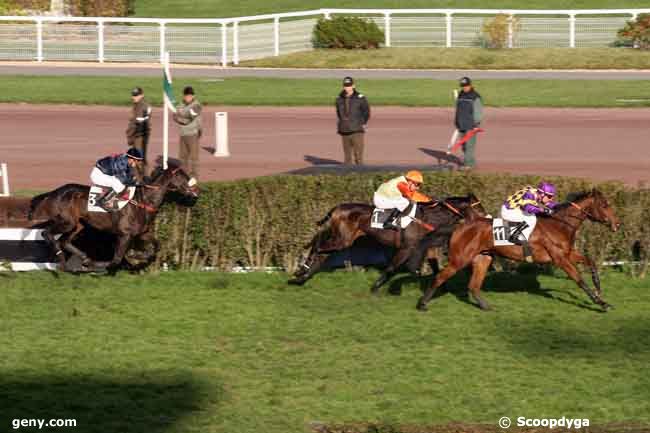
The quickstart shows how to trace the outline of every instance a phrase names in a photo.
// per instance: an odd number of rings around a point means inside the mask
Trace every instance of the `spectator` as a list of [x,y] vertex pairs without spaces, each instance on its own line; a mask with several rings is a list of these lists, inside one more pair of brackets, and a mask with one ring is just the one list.
[[[461,139],[472,130],[479,127],[482,119],[482,102],[480,94],[476,92],[469,77],[463,77],[460,81],[461,90],[458,96],[456,103],[455,125],[460,134],[458,139]],[[463,144],[464,160],[463,169],[468,170],[474,168],[476,164],[475,151],[477,138],[474,134],[469,140]]]
[[366,98],[356,90],[354,82],[351,77],[346,77],[343,81],[343,88],[336,101],[336,106],[338,122],[338,132],[341,136],[344,154],[344,163],[351,166],[353,162],[357,165],[363,165],[364,141],[364,136],[370,116],[370,109]]
[[133,103],[128,125],[126,132],[127,142],[128,146],[138,149],[142,154],[144,159],[142,164],[138,167],[140,179],[145,174],[148,142],[151,134],[151,126],[150,119],[152,110],[149,104],[144,98],[144,93],[142,87],[134,87],[131,92],[131,98]]
[[202,133],[201,118],[201,114],[202,108],[200,102],[196,99],[194,89],[190,86],[186,86],[183,91],[183,103],[178,106],[176,112],[173,117],[174,121],[179,124],[180,139],[179,146],[179,158],[182,162],[185,169],[191,177],[198,179],[199,169],[199,141]]

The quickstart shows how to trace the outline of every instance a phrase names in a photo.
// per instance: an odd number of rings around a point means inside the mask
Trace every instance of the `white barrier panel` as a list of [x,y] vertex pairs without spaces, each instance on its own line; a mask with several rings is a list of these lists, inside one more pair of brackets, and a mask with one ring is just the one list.
[[43,270],[53,270],[57,268],[52,250],[42,236],[42,230],[14,228],[0,228],[0,271],[20,271]]
[[228,112],[216,112],[215,115],[215,148],[213,156],[218,157],[229,157],[230,155],[229,151],[228,136]]
[[5,197],[10,197],[9,181],[7,168],[7,164],[5,163],[1,163],[0,166],[0,177],[2,177],[2,183],[3,187],[2,194],[0,194],[0,196]]

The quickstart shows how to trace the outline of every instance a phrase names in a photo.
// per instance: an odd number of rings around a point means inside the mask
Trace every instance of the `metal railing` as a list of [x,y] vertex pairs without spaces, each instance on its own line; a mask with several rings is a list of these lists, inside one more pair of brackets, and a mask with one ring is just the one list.
[[[318,18],[336,15],[350,15],[367,17],[375,21],[385,34],[384,47],[465,47],[482,46],[481,30],[486,21],[498,14],[509,16],[508,48],[542,47],[588,47],[609,46],[616,38],[616,32],[640,13],[650,13],[650,9],[557,10],[435,9],[320,9],[306,11],[219,19],[181,19],[21,16],[0,16],[0,60],[73,60],[107,62],[131,61],[136,62],[161,62],[165,51],[169,51],[173,62],[231,64],[237,65],[242,60],[262,58],[312,49],[311,39],[313,27]],[[512,28],[516,18],[517,28]]]

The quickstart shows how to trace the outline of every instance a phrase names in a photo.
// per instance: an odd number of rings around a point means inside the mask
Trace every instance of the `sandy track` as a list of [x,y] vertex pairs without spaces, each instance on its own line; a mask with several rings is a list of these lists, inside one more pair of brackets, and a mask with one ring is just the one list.
[[[484,125],[486,132],[480,139],[478,151],[479,171],[579,176],[602,180],[621,180],[631,184],[650,179],[650,151],[646,132],[650,109],[501,109],[487,108]],[[38,189],[51,188],[67,182],[87,182],[89,171],[98,157],[125,149],[124,134],[128,116],[128,107],[27,105],[0,105],[0,128],[3,137],[0,146],[0,160],[9,163],[12,189]],[[342,158],[339,138],[335,133],[334,109],[325,107],[287,108],[259,107],[207,107],[204,116],[205,133],[202,146],[214,147],[214,111],[229,111],[232,158],[215,159],[208,151],[201,151],[202,180],[222,180],[280,173]],[[451,134],[452,109],[430,108],[376,107],[373,112],[367,137],[367,163],[372,164],[393,164],[420,165],[437,163],[430,150],[443,151]],[[159,155],[161,147],[161,109],[154,109],[154,130],[151,147]],[[177,155],[177,134],[172,126],[171,155]]]

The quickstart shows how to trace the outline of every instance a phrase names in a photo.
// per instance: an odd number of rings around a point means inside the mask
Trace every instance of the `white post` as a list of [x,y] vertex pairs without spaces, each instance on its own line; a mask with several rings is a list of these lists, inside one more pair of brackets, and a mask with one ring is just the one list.
[[508,39],[507,44],[508,48],[513,48],[513,19],[514,19],[513,15],[509,15],[508,18]]
[[230,155],[229,151],[228,136],[228,112],[216,112],[215,115],[215,148],[213,156],[218,157],[229,157]]
[[280,42],[279,21],[279,17],[276,16],[274,19],[274,56],[279,56],[280,52]]
[[222,51],[221,56],[221,63],[223,67],[227,67],[227,33],[227,24],[228,23],[224,22],[222,23],[221,36]]
[[233,64],[238,66],[239,62],[239,22],[234,20],[233,25]]
[[384,19],[385,25],[385,46],[390,48],[391,44],[391,17],[390,13],[385,13]]
[[165,24],[164,22],[160,22],[159,28],[159,32],[160,54],[160,62],[165,65],[168,60],[166,57],[168,53],[166,53],[166,39],[165,35],[166,33]]
[[575,48],[575,24],[576,20],[575,15],[571,14],[569,18],[570,30],[570,37],[569,44],[570,48]]
[[[165,171],[168,167],[169,147],[169,108],[167,105],[167,97],[163,88],[163,168]],[[163,66],[165,71],[171,83],[171,77],[169,74],[169,52],[163,52]]]
[[324,18],[328,20],[332,19],[331,18],[331,13],[329,12],[325,12],[324,14]]
[[43,52],[43,24],[42,20],[38,19],[36,22],[37,30],[37,61],[41,63],[44,59]]
[[2,196],[6,197],[10,196],[9,181],[8,176],[7,165],[6,163],[2,163],[1,165],[0,163],[0,176],[2,177],[3,191]]
[[452,47],[452,17],[451,13],[447,13],[446,16],[446,47],[448,48]]
[[99,63],[103,63],[104,61],[104,24],[101,20],[97,22],[98,34],[98,59]]

